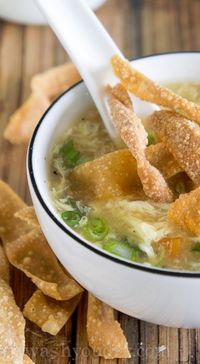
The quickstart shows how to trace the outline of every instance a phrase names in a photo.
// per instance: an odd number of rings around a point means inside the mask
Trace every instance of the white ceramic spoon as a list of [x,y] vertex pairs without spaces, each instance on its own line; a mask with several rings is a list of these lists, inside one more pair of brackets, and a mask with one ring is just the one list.
[[[116,139],[117,133],[109,115],[105,100],[105,87],[108,83],[111,84],[118,82],[113,73],[110,63],[110,59],[113,54],[118,54],[122,57],[124,57],[103,26],[89,7],[85,0],[35,0],[41,10],[46,17],[50,26],[51,26],[64,48],[67,52],[79,71],[97,107],[104,122],[106,128],[112,138]],[[138,107],[134,102],[134,109],[141,114],[147,114],[146,109],[141,113],[141,102]],[[149,108],[144,103],[144,108]],[[151,112],[153,105],[150,105]]]

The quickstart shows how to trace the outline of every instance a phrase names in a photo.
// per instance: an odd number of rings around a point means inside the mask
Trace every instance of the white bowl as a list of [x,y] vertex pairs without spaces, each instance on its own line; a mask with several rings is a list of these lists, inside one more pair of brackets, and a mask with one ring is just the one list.
[[[190,272],[183,272],[153,268],[143,265],[130,262],[107,253],[81,237],[69,227],[64,224],[54,207],[48,189],[47,161],[50,149],[54,140],[60,134],[79,116],[84,113],[85,108],[91,103],[91,99],[83,82],[80,82],[62,95],[53,103],[43,116],[35,130],[29,147],[27,169],[29,186],[34,206],[43,231],[52,249],[62,264],[81,285],[100,299],[118,310],[130,315],[153,323],[176,327],[195,328],[200,328],[200,316],[199,312],[200,302],[200,273]],[[156,55],[145,57],[131,62],[135,67],[157,82],[166,83],[177,81],[200,81],[199,67],[200,61],[200,53],[196,52],[176,53]]]
[[[0,17],[5,19],[11,21],[19,23],[28,24],[41,25],[48,24],[46,20],[43,16],[33,0],[0,0]],[[91,8],[95,10],[103,4],[106,0],[84,0],[87,1]]]

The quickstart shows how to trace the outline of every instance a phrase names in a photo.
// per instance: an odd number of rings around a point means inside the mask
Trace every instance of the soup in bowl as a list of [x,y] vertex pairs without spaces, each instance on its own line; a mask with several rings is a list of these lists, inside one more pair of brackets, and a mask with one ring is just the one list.
[[[73,87],[56,100],[47,111],[36,128],[30,145],[28,157],[28,179],[33,202],[43,231],[51,247],[63,265],[80,284],[99,298],[117,309],[130,315],[155,323],[179,327],[199,327],[200,323],[198,308],[200,301],[199,285],[200,269],[200,246],[197,234],[182,228],[178,218],[179,208],[175,206],[173,201],[154,201],[148,198],[141,184],[136,163],[129,149],[121,142],[116,145],[109,137],[86,89],[82,81]],[[196,103],[200,102],[198,76],[198,68],[200,54],[188,52],[151,56],[133,61],[133,66],[154,81],[173,89],[178,94]],[[148,133],[148,143],[146,157],[151,164],[165,175],[167,183],[175,201],[184,196],[195,191],[193,181],[163,145],[160,135],[152,127],[148,113],[143,118],[144,127]],[[159,165],[159,154],[162,154],[163,162]]]

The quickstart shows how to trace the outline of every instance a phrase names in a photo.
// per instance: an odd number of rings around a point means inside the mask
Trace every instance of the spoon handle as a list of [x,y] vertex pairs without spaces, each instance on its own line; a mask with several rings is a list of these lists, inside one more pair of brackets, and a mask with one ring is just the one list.
[[105,86],[109,83],[113,83],[116,79],[112,71],[110,64],[110,57],[114,54],[122,55],[120,51],[95,15],[84,0],[35,0],[41,10],[46,17],[50,25],[56,34],[61,43],[78,69],[87,86],[88,89],[103,119],[105,125],[112,138],[116,138],[116,132],[108,113],[104,100],[104,94]]

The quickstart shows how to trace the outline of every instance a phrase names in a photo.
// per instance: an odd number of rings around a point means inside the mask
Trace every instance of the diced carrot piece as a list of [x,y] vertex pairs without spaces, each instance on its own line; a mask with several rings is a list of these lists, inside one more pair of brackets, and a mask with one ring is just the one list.
[[184,247],[184,241],[181,237],[177,237],[173,238],[169,237],[170,238],[164,238],[159,241],[158,244],[160,244],[164,247],[168,257],[172,259],[177,258],[181,253]]
[[186,194],[182,194],[171,206],[168,212],[168,217],[169,221],[177,225],[184,230],[188,231],[198,236],[200,235],[200,187]]

